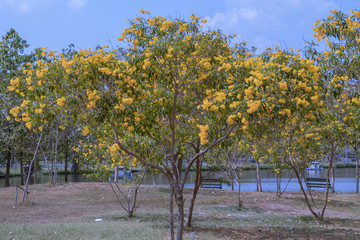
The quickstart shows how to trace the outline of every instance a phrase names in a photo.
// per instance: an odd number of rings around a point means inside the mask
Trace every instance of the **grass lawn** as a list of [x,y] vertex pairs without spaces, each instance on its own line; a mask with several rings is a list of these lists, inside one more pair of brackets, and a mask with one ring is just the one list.
[[[15,188],[0,188],[0,239],[100,239],[169,239],[168,208],[168,188],[157,186],[142,186],[139,194],[140,206],[134,217],[129,219],[119,205],[108,183],[76,183],[60,185],[40,185],[30,186],[30,194],[26,203],[21,203],[14,207]],[[338,239],[360,239],[360,195],[352,194],[330,194],[330,200],[329,207],[326,213],[326,221],[320,222],[315,221],[306,207],[302,195],[298,193],[286,193],[281,198],[277,198],[274,193],[241,192],[244,205],[241,210],[236,207],[236,192],[207,189],[201,189],[197,199],[194,212],[193,227],[185,228],[184,239],[191,239]],[[186,207],[189,202],[191,189],[186,189]],[[320,198],[324,193],[317,192],[314,197]],[[102,218],[102,222],[94,222],[97,218]]]

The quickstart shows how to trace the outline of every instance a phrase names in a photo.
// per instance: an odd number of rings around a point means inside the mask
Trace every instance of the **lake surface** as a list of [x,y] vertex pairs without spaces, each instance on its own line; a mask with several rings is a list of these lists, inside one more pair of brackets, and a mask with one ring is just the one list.
[[[355,168],[337,168],[335,171],[335,191],[340,192],[345,192],[350,193],[356,190]],[[262,169],[261,171],[262,185],[263,191],[270,192],[276,192],[276,177],[272,169]],[[245,170],[242,172],[241,191],[256,191],[256,170]],[[286,192],[295,192],[300,190],[299,184],[294,174],[287,170],[283,174],[281,185],[283,190],[288,181],[290,181],[286,189]],[[319,171],[311,170],[305,170],[305,176],[309,177],[326,178],[327,169]],[[81,175],[78,174],[74,175],[68,175],[69,182],[88,182],[92,181]],[[155,177],[156,185],[168,185],[167,179],[164,175],[160,174]],[[195,173],[191,171],[185,187],[194,187]],[[49,179],[48,175],[37,174],[37,183],[49,183]],[[212,172],[205,178],[224,178],[225,174],[222,172]],[[10,181],[11,186],[20,185],[21,180],[20,177],[12,177]],[[146,176],[144,180],[144,184],[151,185],[153,184],[153,180],[152,176]],[[58,183],[64,183],[65,175],[58,175]],[[231,190],[230,185],[223,184],[223,189]],[[0,187],[4,187],[4,178],[0,178]],[[34,176],[30,176],[30,184],[33,184],[34,180]],[[237,185],[234,185],[235,189],[237,189]],[[322,191],[320,188],[316,190]],[[107,179],[103,180],[107,182]]]

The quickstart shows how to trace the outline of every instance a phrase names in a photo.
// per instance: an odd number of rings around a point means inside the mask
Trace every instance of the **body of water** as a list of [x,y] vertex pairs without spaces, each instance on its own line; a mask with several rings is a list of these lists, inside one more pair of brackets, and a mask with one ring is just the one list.
[[[337,168],[335,171],[335,192],[344,192],[348,193],[355,192],[356,188],[355,168]],[[276,177],[272,169],[263,169],[261,172],[262,187],[264,192],[276,192]],[[241,191],[256,191],[256,170],[242,170]],[[300,190],[299,183],[294,174],[291,174],[291,171],[287,170],[283,173],[281,184],[282,189],[284,189],[289,180],[289,182],[285,192],[295,192]],[[327,169],[319,171],[311,170],[305,170],[305,176],[307,177],[326,178]],[[84,176],[77,174],[68,174],[68,182],[88,182],[91,181]],[[164,175],[160,174],[154,177],[156,185],[168,185],[168,181]],[[194,187],[195,174],[194,172],[191,171],[185,187]],[[205,177],[208,178],[225,178],[225,173],[221,172],[212,172]],[[38,184],[50,182],[48,175],[38,174],[37,179]],[[20,185],[21,181],[20,177],[14,177],[9,179],[12,186],[16,185]],[[146,176],[144,180],[144,184],[149,185],[153,184],[153,176]],[[58,175],[58,183],[65,183],[65,175]],[[4,178],[0,178],[0,187],[4,187]],[[223,189],[231,189],[231,185],[223,184]],[[34,177],[30,176],[30,184],[34,184]],[[237,184],[233,187],[237,190]],[[203,175],[207,175],[205,171]],[[321,191],[323,189],[315,189]],[[108,179],[104,179],[106,182]]]

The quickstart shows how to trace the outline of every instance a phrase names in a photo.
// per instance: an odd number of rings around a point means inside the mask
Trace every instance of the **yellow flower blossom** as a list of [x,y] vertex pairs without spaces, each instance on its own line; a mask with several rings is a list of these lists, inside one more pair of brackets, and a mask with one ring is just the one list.
[[31,122],[28,122],[25,124],[28,129],[31,130],[32,129],[32,125]]
[[86,127],[83,127],[82,131],[84,135],[88,135],[90,132],[89,128],[87,127],[89,126],[84,126]]
[[261,104],[261,101],[259,100],[250,100],[247,102],[247,106],[250,108],[246,111],[249,113],[253,113],[257,111]]
[[236,115],[231,115],[227,118],[226,122],[230,125],[233,125],[235,123],[234,120],[236,117]]
[[61,107],[65,105],[66,98],[64,97],[59,98],[57,100],[57,104]]
[[122,102],[129,105],[133,102],[133,98],[124,98],[123,97]]
[[200,129],[200,133],[198,134],[200,138],[200,144],[203,145],[207,144],[208,142],[208,140],[206,139],[208,135],[208,132],[207,132],[209,128],[209,126],[207,125],[198,125],[196,126]]
[[105,68],[98,68],[99,71],[104,73],[108,75],[111,75],[112,74],[112,70],[109,69],[109,68],[103,67]]

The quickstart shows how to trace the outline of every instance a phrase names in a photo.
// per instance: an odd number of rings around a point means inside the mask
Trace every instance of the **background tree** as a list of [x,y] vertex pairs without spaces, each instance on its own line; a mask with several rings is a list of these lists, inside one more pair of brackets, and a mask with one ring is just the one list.
[[35,53],[26,54],[25,51],[29,46],[24,39],[23,40],[14,29],[10,29],[2,38],[0,45],[0,146],[1,144],[0,154],[5,156],[6,167],[5,182],[5,186],[9,186],[10,165],[11,157],[16,155],[20,159],[21,163],[23,161],[22,157],[26,155],[26,142],[31,142],[31,134],[20,121],[21,120],[21,116],[14,119],[9,117],[9,111],[15,106],[20,104],[21,96],[16,96],[8,93],[7,87],[11,84],[16,85],[20,83],[18,77],[21,77],[23,73],[20,70],[22,64],[34,61],[36,57]]
[[[325,42],[326,49],[323,52],[326,62],[324,69],[332,72],[333,76],[331,82],[338,91],[333,91],[336,97],[342,93],[343,108],[341,111],[346,115],[339,124],[346,124],[344,131],[348,131],[348,142],[354,147],[357,156],[357,149],[356,144],[358,141],[358,128],[356,122],[359,118],[359,101],[359,76],[360,50],[359,46],[360,42],[360,11],[350,11],[350,14],[348,15],[340,11],[333,10],[327,18],[319,20],[315,23],[314,30],[314,35],[320,43]],[[356,192],[359,193],[359,160],[356,158]]]

